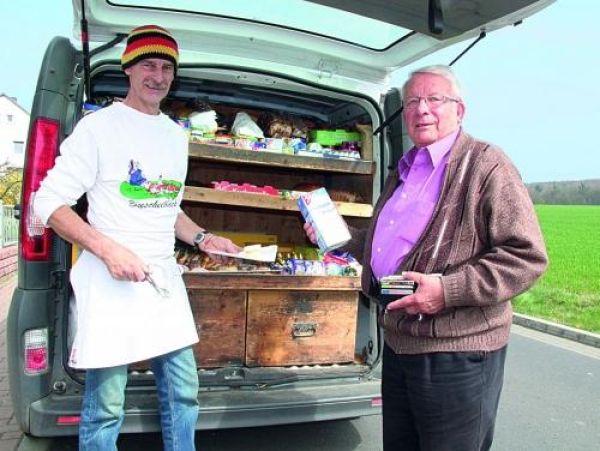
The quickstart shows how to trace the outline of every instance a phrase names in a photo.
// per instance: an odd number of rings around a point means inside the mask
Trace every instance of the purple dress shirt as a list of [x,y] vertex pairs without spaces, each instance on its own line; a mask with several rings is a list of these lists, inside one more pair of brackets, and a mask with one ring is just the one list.
[[371,265],[374,276],[378,278],[387,275],[394,274],[421,235],[430,220],[440,195],[450,150],[459,133],[460,129],[427,147],[421,148],[413,148],[398,162],[398,169],[400,184],[381,210],[375,227],[372,248]]

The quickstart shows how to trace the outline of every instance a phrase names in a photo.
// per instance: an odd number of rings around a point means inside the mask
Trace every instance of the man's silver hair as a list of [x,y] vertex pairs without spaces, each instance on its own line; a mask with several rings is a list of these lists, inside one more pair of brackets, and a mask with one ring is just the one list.
[[430,74],[440,76],[447,80],[450,84],[452,92],[451,95],[461,99],[461,92],[460,85],[457,78],[451,68],[445,65],[430,65],[416,70],[410,73],[409,77],[402,87],[402,94],[403,100],[406,96],[406,91],[409,84],[413,79],[416,76],[420,74]]

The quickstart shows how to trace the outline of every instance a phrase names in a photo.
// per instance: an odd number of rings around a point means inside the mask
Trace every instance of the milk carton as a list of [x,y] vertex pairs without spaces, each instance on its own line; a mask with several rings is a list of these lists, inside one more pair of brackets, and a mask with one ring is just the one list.
[[347,225],[338,212],[327,192],[324,188],[320,188],[312,192],[301,194],[297,201],[300,210],[306,222],[310,223],[313,227],[316,233],[317,243],[320,249],[324,252],[332,250],[342,246],[348,242],[351,238]]

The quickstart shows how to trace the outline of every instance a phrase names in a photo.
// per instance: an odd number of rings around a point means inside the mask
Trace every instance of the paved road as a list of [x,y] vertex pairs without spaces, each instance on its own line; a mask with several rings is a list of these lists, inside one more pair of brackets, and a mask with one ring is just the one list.
[[[600,449],[600,350],[514,325],[507,362],[505,386],[498,419],[494,451],[588,451]],[[381,417],[375,416],[355,420],[261,428],[198,432],[197,437],[197,448],[206,451],[226,450],[231,451],[324,451],[381,451]],[[5,316],[0,317],[0,451],[12,451],[19,435],[12,414],[6,378],[5,341]],[[160,436],[154,434],[122,437],[119,450],[126,451],[161,451]],[[73,438],[56,442],[53,449],[57,451],[76,451],[76,445]],[[5,315],[6,309],[2,305],[7,288],[0,283],[0,315]]]
[[600,449],[600,348],[595,348],[520,327],[513,326],[507,363],[505,383],[498,420],[494,451],[594,451]]
[[21,435],[20,430],[14,419],[10,397],[8,382],[6,356],[5,346],[6,338],[6,317],[10,300],[16,281],[16,276],[13,275],[8,277],[0,278],[0,451],[12,451]]

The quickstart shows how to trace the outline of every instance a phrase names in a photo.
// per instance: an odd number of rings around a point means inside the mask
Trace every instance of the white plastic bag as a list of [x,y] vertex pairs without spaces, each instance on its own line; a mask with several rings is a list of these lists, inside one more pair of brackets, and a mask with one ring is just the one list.
[[192,131],[199,131],[205,133],[216,133],[218,125],[216,119],[216,112],[212,110],[201,112],[194,112],[189,115],[189,119]]
[[263,132],[247,113],[243,112],[237,112],[234,122],[231,129],[233,134],[236,136],[245,137],[264,138]]

